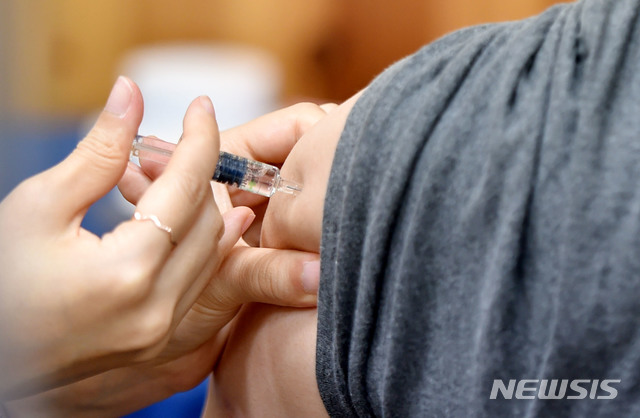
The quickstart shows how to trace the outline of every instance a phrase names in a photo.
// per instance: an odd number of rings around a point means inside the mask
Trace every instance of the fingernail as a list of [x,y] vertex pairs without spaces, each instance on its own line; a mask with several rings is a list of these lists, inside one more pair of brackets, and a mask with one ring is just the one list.
[[255,213],[252,213],[245,221],[245,222],[242,227],[242,231],[241,235],[245,235],[244,234],[249,228],[253,222],[256,217]]
[[129,83],[124,77],[120,76],[117,80],[113,87],[104,109],[104,110],[121,118],[125,116],[130,106],[132,95],[132,89]]
[[204,109],[211,115],[215,117],[215,112],[213,104],[211,100],[208,96],[201,96],[200,98],[200,102]]
[[129,160],[127,167],[127,169],[133,171],[137,173],[144,173],[140,166],[130,161]]
[[315,294],[318,292],[320,276],[320,260],[315,260],[317,261],[303,262],[303,268],[301,278],[302,283],[305,293],[310,294]]

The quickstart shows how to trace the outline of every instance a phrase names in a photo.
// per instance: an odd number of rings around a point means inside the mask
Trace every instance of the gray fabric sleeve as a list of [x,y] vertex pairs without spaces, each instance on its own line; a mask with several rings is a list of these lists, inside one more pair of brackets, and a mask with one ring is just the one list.
[[[586,0],[551,8],[539,16],[524,21],[476,27],[451,34],[391,67],[373,82],[353,108],[336,151],[324,209],[316,366],[319,389],[328,412],[334,416],[640,416],[640,187],[640,0]],[[494,380],[617,379],[615,400],[596,399],[606,393],[599,389],[594,399],[489,399]]]

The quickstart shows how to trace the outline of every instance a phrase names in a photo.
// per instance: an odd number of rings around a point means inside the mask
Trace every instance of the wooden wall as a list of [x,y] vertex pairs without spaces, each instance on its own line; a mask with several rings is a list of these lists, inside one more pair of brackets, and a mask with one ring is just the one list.
[[342,100],[361,88],[390,63],[415,50],[425,43],[455,29],[473,24],[522,18],[540,12],[558,0],[396,0],[182,0],[178,2],[171,0],[9,0],[10,25],[3,31],[8,40],[3,65],[7,64],[5,88],[15,109],[56,114],[80,113],[101,107],[115,78],[115,66],[122,54],[132,47],[161,42],[184,41],[233,41],[261,47],[273,53],[283,63],[285,74],[285,101],[308,99]]

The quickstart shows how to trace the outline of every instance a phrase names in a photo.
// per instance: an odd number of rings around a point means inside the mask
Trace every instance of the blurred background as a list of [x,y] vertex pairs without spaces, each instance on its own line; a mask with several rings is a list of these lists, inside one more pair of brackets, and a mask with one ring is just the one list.
[[[474,24],[519,19],[539,13],[559,0],[393,0],[233,0],[135,0],[0,0],[0,144],[0,198],[4,196],[24,178],[51,166],[68,154],[88,129],[102,107],[118,74],[128,75],[140,85],[145,101],[145,115],[141,132],[175,140],[180,136],[181,119],[188,103],[201,93],[212,97],[223,130],[274,109],[302,100],[319,102],[344,100],[369,83],[373,77],[393,62],[450,31]],[[113,192],[91,209],[84,226],[98,234],[111,229],[116,223],[131,216],[132,209]],[[195,389],[135,414],[148,417],[199,416],[207,382]]]

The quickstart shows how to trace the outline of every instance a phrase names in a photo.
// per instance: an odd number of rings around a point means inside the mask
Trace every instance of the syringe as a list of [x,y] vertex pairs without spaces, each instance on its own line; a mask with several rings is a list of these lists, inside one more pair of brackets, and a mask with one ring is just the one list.
[[[294,195],[302,190],[301,186],[294,182],[281,178],[280,171],[277,167],[264,163],[252,160],[225,152],[220,152],[218,162],[212,180],[217,182],[235,186],[239,189],[264,196],[270,197],[277,192],[281,192]],[[131,156],[143,160],[152,161],[162,164],[167,164],[174,150],[176,145],[154,137],[137,135],[132,143]]]

